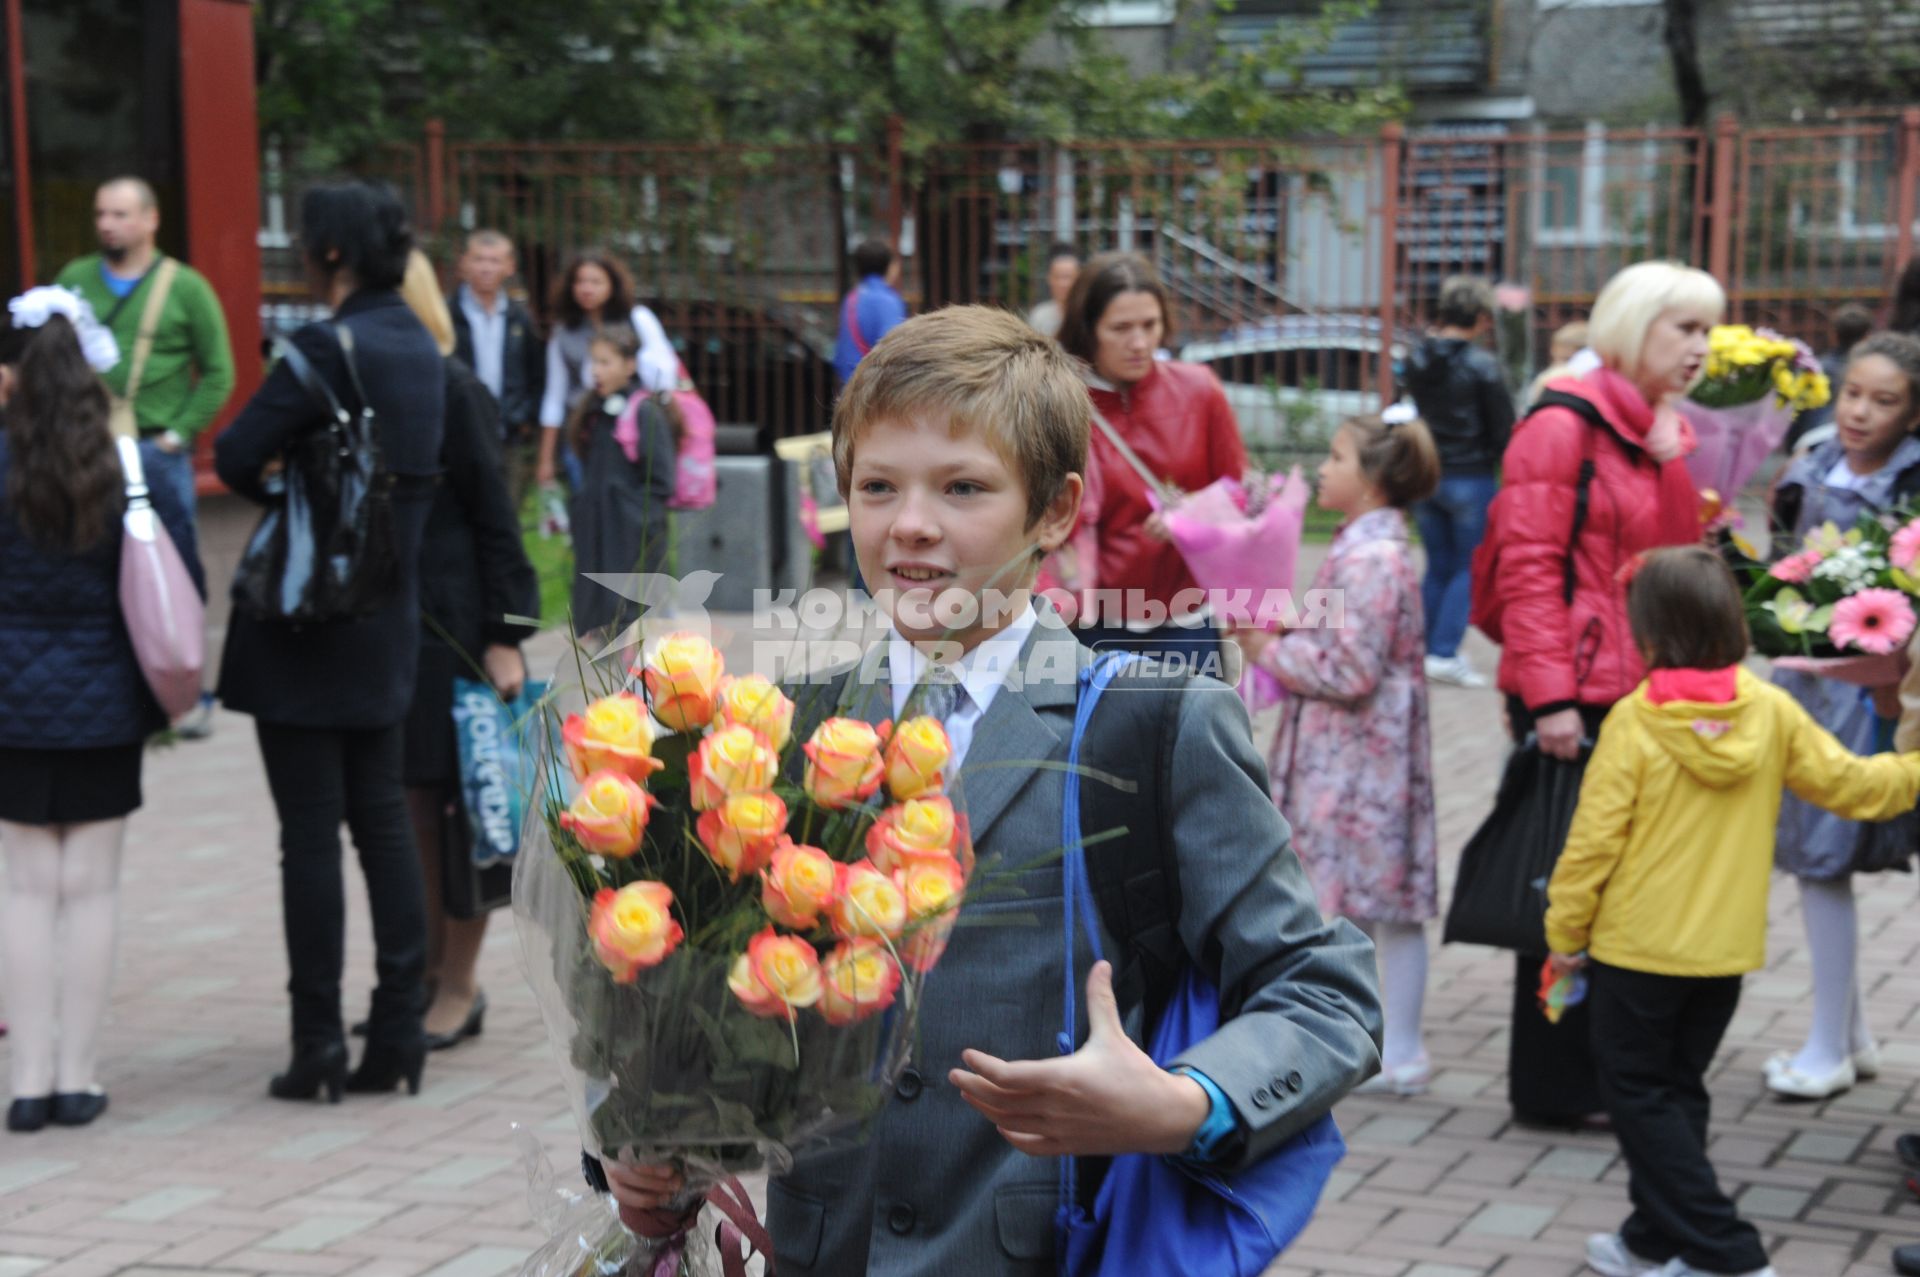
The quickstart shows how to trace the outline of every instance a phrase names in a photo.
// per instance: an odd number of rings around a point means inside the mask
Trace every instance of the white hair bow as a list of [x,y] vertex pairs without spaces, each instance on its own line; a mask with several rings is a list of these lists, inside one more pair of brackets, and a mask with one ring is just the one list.
[[1380,414],[1382,422],[1389,427],[1407,424],[1419,418],[1416,405],[1410,400],[1402,400],[1384,409]]
[[119,363],[120,351],[112,332],[96,319],[88,302],[72,290],[57,286],[40,286],[8,301],[8,308],[14,328],[39,328],[55,314],[63,315],[74,325],[86,361],[97,372],[105,372]]

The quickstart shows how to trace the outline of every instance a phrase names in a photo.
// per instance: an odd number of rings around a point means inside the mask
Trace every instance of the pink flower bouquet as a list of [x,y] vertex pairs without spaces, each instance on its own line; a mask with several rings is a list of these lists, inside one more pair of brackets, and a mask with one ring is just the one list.
[[1714,491],[1730,503],[1770,454],[1779,446],[1796,413],[1770,395],[1754,402],[1728,407],[1712,407],[1686,399],[1677,406],[1692,428],[1697,444],[1685,460],[1697,488]]
[[1747,560],[1736,569],[1744,578],[1748,625],[1758,651],[1775,659],[1776,667],[1809,673],[1874,690],[1877,710],[1886,718],[1899,713],[1897,686],[1908,666],[1905,648],[1920,621],[1914,605],[1920,589],[1920,518],[1891,514],[1865,517],[1844,534],[1831,522],[1809,533],[1797,551],[1766,564],[1757,549],[1736,537],[1732,543]]
[[[1219,602],[1241,594],[1250,613],[1258,613],[1264,592],[1292,589],[1310,490],[1297,466],[1285,475],[1250,472],[1245,483],[1225,477],[1184,498],[1164,514],[1171,538],[1200,586]],[[1277,703],[1285,695],[1277,681],[1263,670],[1249,670],[1241,682],[1241,693],[1252,712]]]

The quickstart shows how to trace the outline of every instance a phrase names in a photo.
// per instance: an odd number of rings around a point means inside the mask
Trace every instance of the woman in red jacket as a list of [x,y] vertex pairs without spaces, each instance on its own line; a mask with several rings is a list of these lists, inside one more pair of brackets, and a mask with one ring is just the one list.
[[[1602,289],[1591,315],[1588,340],[1602,365],[1581,376],[1556,379],[1547,388],[1585,401],[1597,411],[1598,424],[1569,406],[1540,407],[1518,425],[1504,453],[1502,489],[1497,498],[1475,592],[1489,596],[1476,619],[1497,614],[1502,651],[1498,675],[1516,741],[1532,731],[1546,755],[1572,760],[1597,733],[1609,707],[1636,687],[1645,671],[1628,622],[1624,568],[1642,551],[1701,539],[1700,500],[1682,459],[1690,435],[1671,403],[1696,381],[1705,365],[1709,332],[1724,310],[1724,293],[1709,274],[1676,263],[1644,262],[1621,271]],[[1508,1088],[1515,1113],[1548,1122],[1577,1120],[1601,1108],[1587,1045],[1583,1006],[1550,1027],[1533,1004],[1544,953],[1519,955]]]
[[[1204,367],[1159,360],[1155,354],[1171,335],[1167,293],[1149,261],[1135,253],[1108,253],[1092,259],[1082,271],[1069,294],[1058,339],[1063,348],[1089,365],[1087,378],[1097,417],[1088,459],[1088,492],[1099,495],[1082,506],[1082,525],[1094,528],[1098,545],[1094,575],[1102,606],[1081,633],[1086,642],[1203,662],[1219,658],[1219,641],[1204,599],[1149,495],[1149,477],[1172,500],[1224,476],[1241,477],[1247,459],[1233,412],[1216,377]],[[1196,668],[1219,675],[1219,668],[1202,663]]]

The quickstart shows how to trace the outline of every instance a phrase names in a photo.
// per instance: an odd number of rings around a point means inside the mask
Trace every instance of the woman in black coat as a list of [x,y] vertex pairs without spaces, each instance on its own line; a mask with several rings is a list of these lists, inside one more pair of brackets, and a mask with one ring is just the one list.
[[[394,477],[392,504],[397,580],[384,604],[363,618],[291,626],[235,607],[224,650],[219,695],[229,708],[255,716],[262,756],[281,824],[283,912],[287,938],[294,1052],[291,1064],[268,1088],[278,1098],[339,1097],[341,1090],[390,1091],[403,1079],[417,1092],[425,1051],[419,1003],[426,938],[422,881],[402,786],[402,727],[414,690],[419,642],[418,558],[439,467],[445,412],[445,378],[442,355],[397,292],[412,242],[404,211],[391,189],[361,182],[311,189],[302,201],[303,235],[310,286],[335,308],[331,323],[309,324],[291,339],[343,404],[358,405],[336,326],[351,332],[355,368],[375,417],[385,466]],[[262,505],[271,502],[264,478],[299,437],[324,425],[328,412],[282,361],[215,444],[216,469],[231,489]],[[346,820],[368,885],[378,972],[365,1053],[349,1078],[341,1011],[345,905],[338,830]]]
[[[453,710],[455,677],[485,681],[505,700],[514,700],[525,683],[526,667],[518,644],[532,635],[540,604],[538,578],[525,553],[519,522],[505,482],[497,403],[484,384],[457,358],[445,359],[447,410],[440,482],[427,522],[421,558],[421,607],[425,620],[419,648],[419,676],[405,727],[404,781],[425,883],[428,929],[426,1039],[430,1051],[450,1047],[482,1031],[486,1002],[475,975],[489,910],[509,899],[511,861],[476,871],[465,857],[467,838]],[[451,355],[456,340],[449,310],[425,254],[414,250],[401,294],[445,354]]]
[[[144,741],[167,724],[135,657],[118,597],[126,482],[108,426],[108,398],[62,306],[90,328],[85,303],[64,289],[36,289],[15,325],[0,314],[0,400],[8,409],[0,440],[0,833],[9,887],[0,921],[0,975],[11,1017],[9,1131],[89,1123],[107,1107],[96,1075],[98,1038],[111,986],[120,860],[129,814],[140,806]],[[190,511],[161,483],[150,490],[151,503],[198,585]],[[98,364],[110,363],[111,342],[89,346]],[[159,453],[143,444],[147,466]]]

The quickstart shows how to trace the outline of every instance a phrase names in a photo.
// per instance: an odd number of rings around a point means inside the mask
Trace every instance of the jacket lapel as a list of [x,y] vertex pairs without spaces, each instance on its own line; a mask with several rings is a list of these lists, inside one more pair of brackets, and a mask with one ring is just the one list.
[[1044,611],[1022,651],[1018,669],[998,692],[976,728],[954,789],[968,822],[969,833],[977,850],[983,844],[990,830],[1037,775],[1051,774],[1051,769],[1033,765],[1062,756],[1071,730],[1071,709],[1076,699],[1076,676],[1084,654],[1071,630]]

